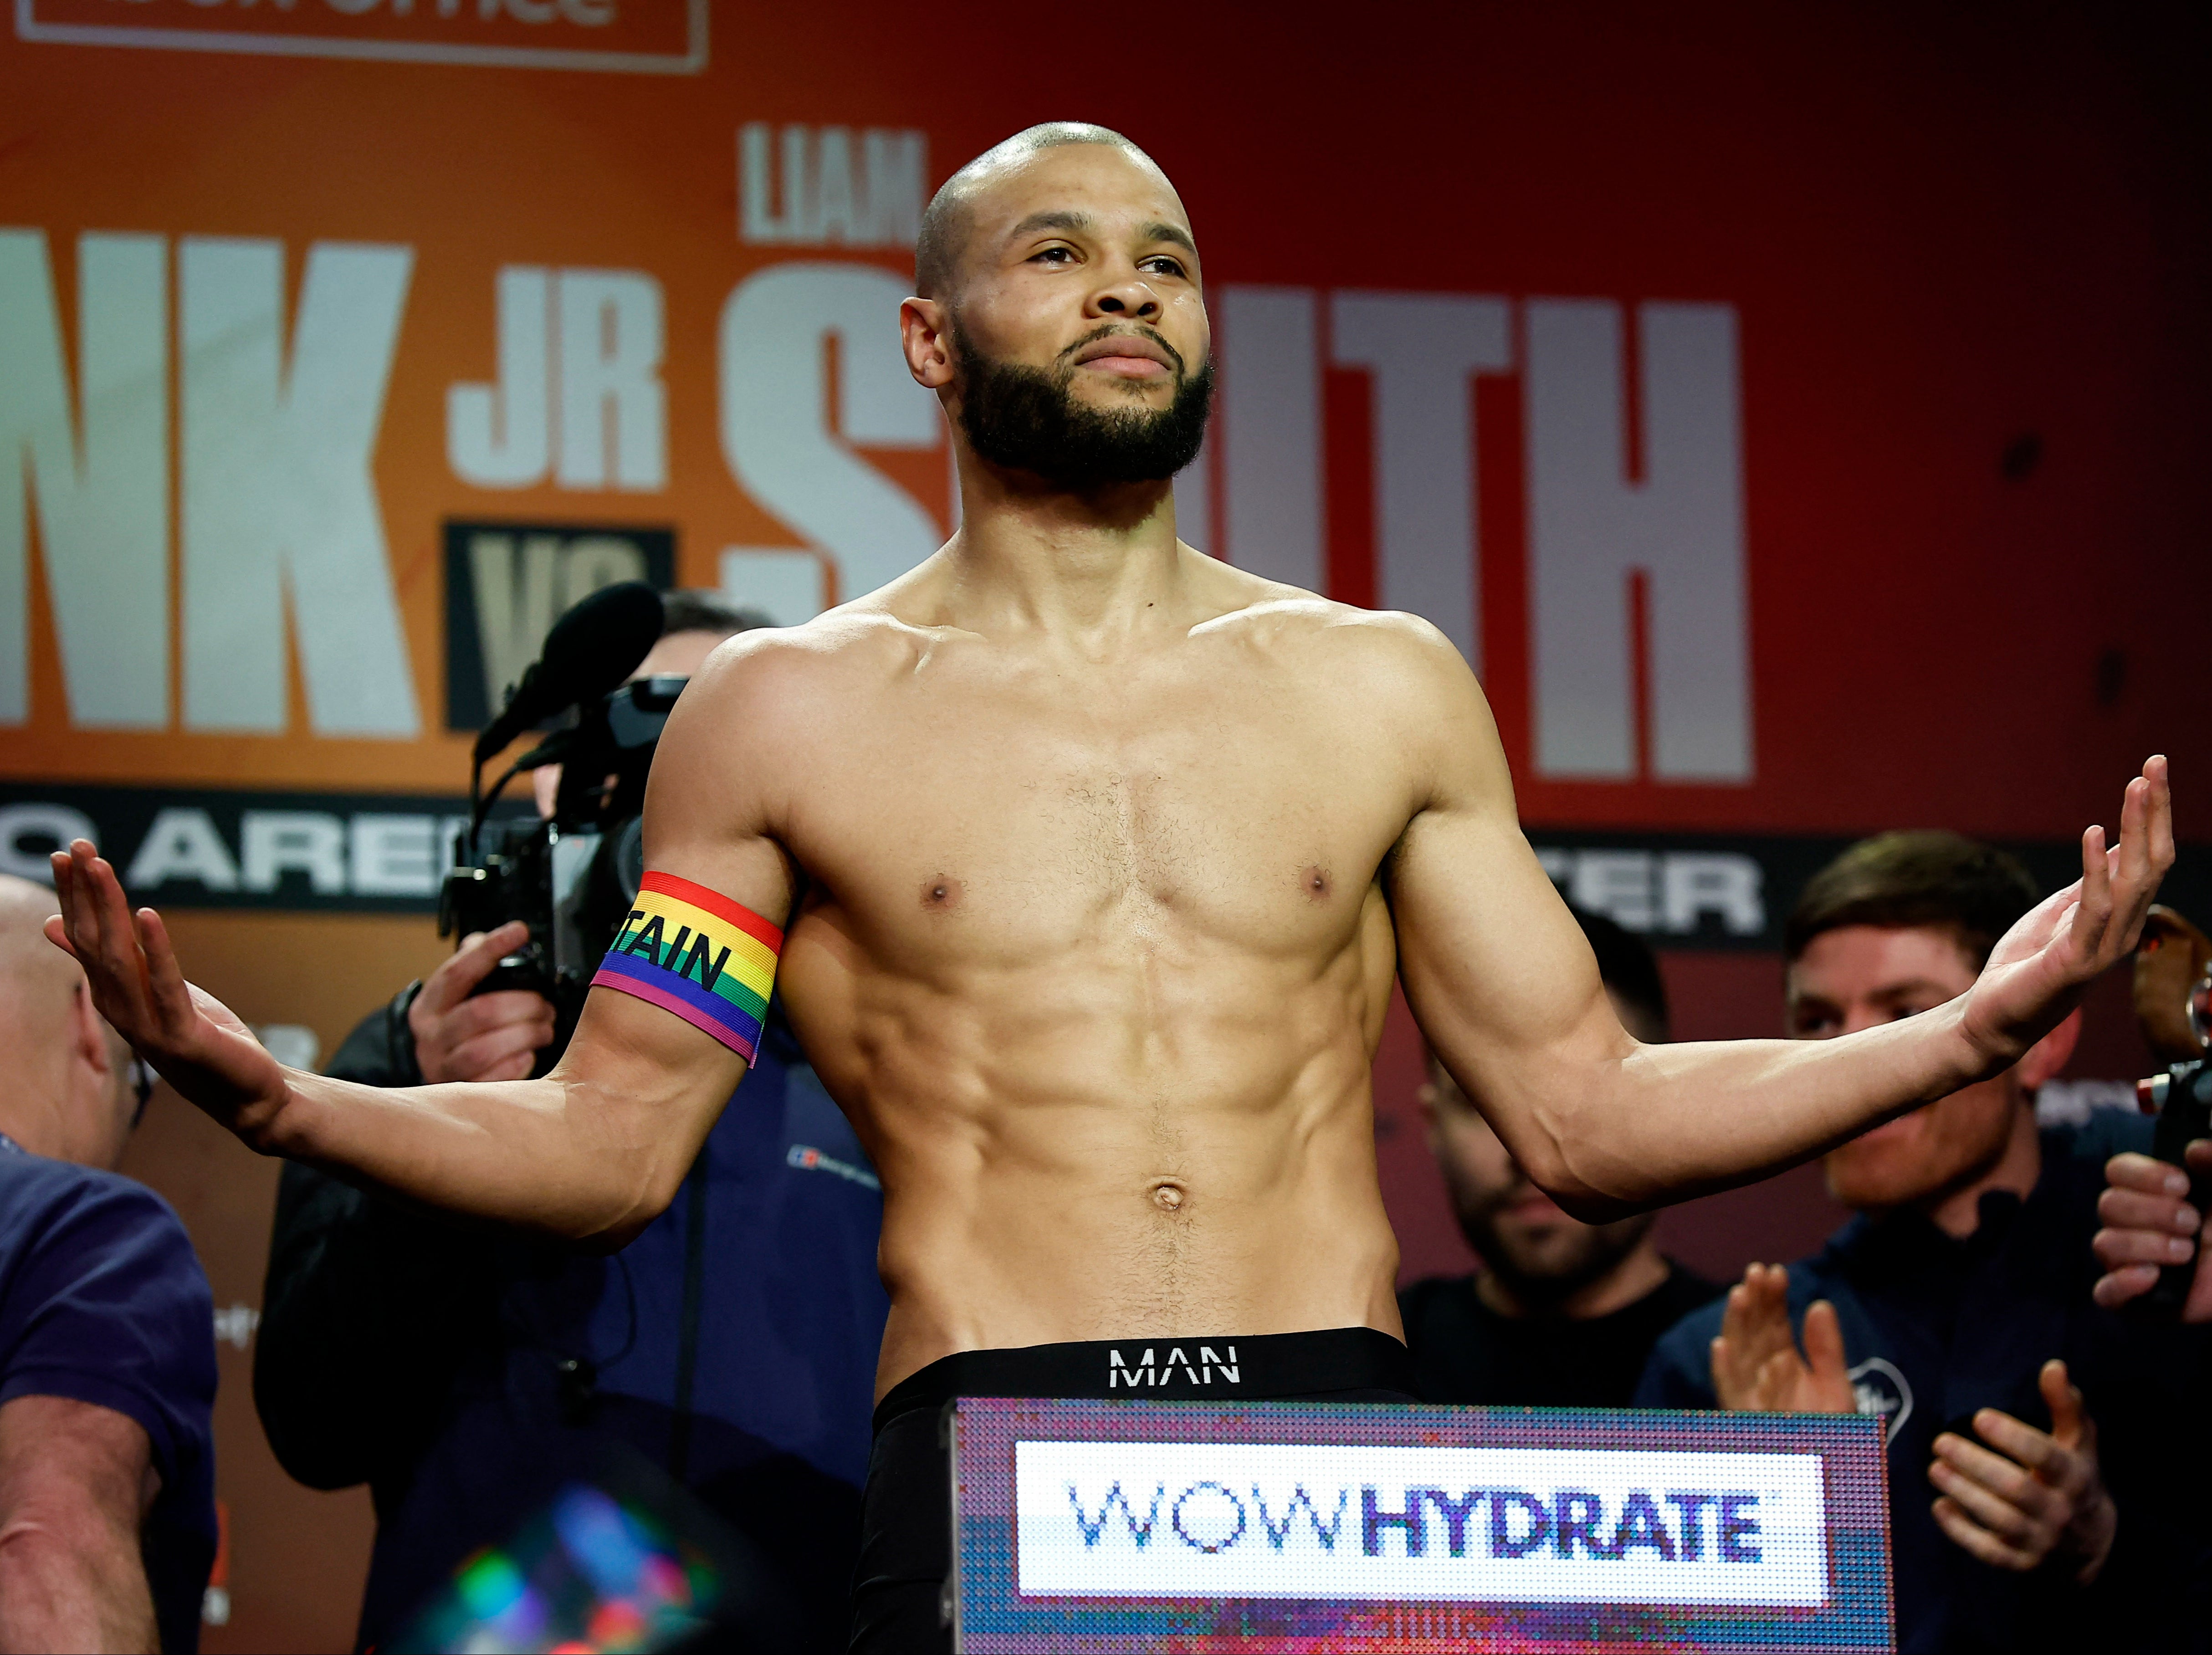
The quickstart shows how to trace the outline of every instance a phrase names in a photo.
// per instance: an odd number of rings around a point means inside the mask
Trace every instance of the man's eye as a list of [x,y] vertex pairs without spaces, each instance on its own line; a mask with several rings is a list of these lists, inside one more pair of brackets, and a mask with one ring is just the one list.
[[1072,260],[1073,256],[1072,249],[1062,246],[1054,246],[1042,250],[1032,257],[1031,262],[1046,262],[1064,263]]
[[1144,261],[1143,267],[1155,269],[1161,274],[1181,278],[1188,274],[1179,260],[1165,256],[1157,256]]

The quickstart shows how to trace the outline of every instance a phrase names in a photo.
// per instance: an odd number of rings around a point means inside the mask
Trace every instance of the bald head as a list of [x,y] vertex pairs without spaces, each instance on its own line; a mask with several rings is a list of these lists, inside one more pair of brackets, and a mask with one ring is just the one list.
[[972,203],[976,195],[991,183],[1042,151],[1069,145],[1089,144],[1115,148],[1164,180],[1165,176],[1156,162],[1125,136],[1100,125],[1078,122],[1053,122],[1036,124],[1001,142],[961,167],[937,191],[922,216],[916,244],[917,294],[927,298],[945,298],[954,286],[974,219]]
[[58,912],[58,902],[51,889],[19,877],[0,874],[0,1018],[10,1015],[16,1008],[40,1000],[67,996],[83,979],[82,971],[72,960],[46,938],[44,931],[45,918]]
[[44,924],[59,906],[51,889],[20,878],[0,874],[0,1049],[9,1066],[9,1085],[0,1088],[0,1129],[29,1150],[94,1166],[112,1167],[128,1134],[131,1108],[127,1047],[94,1012],[81,967],[45,937]]

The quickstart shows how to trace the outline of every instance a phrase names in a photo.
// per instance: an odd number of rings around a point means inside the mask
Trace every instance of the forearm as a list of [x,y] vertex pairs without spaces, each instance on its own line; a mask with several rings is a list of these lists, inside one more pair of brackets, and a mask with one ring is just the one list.
[[1759,1179],[1819,1155],[1892,1117],[1947,1094],[1990,1072],[1993,1061],[1967,1039],[1961,1027],[1962,1000],[1895,1023],[1830,1040],[1739,1040],[1639,1046],[1622,1037],[1601,1052],[1565,1050],[1540,1056],[1498,1078],[1501,1130],[1540,1185],[1577,1215],[1595,1221]]
[[380,1088],[288,1070],[284,1094],[270,1109],[238,1124],[240,1135],[257,1149],[301,1161],[386,1190],[415,1202],[577,1238],[627,1237],[660,1210],[688,1163],[686,1123],[671,1120],[599,1082],[562,1074],[538,1080]]
[[16,1652],[149,1652],[159,1648],[152,1603],[135,1532],[93,1518],[71,1521],[19,1511],[0,1518],[0,1655],[16,1655]]

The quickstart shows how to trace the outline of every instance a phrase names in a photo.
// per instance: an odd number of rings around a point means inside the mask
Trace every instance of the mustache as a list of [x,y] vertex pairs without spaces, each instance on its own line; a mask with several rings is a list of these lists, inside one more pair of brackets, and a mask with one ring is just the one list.
[[1096,342],[1115,336],[1140,336],[1156,345],[1166,354],[1173,364],[1179,379],[1188,375],[1186,359],[1159,332],[1145,324],[1107,324],[1092,330],[1073,342],[1059,355],[1056,360],[1062,373],[1072,373],[1074,366],[1072,360],[1074,355]]

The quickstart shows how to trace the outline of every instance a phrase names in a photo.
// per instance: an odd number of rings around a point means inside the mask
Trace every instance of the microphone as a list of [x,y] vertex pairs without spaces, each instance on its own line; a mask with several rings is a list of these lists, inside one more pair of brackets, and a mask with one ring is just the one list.
[[611,691],[625,682],[657,642],[664,627],[664,613],[659,593],[644,582],[627,581],[604,587],[585,597],[561,616],[549,632],[539,659],[527,669],[501,712],[477,737],[472,755],[479,766],[505,749],[515,737],[556,712]]

